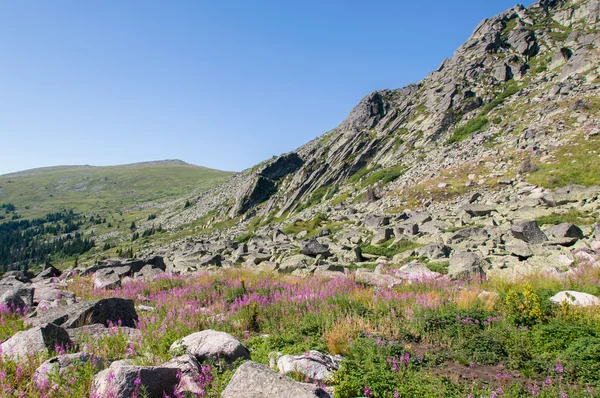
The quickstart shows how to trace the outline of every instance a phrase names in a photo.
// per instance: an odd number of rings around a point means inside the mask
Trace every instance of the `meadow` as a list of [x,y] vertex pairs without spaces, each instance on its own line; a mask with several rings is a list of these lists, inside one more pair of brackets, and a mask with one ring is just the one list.
[[[445,279],[419,280],[392,288],[376,287],[358,283],[350,277],[333,278],[314,276],[303,278],[251,272],[242,269],[185,276],[167,274],[152,281],[135,280],[114,291],[95,290],[89,277],[76,278],[68,283],[68,289],[85,300],[114,296],[133,299],[136,304],[152,307],[151,311],[138,311],[140,336],[132,341],[116,326],[106,338],[85,340],[80,349],[108,360],[131,359],[138,365],[158,365],[170,359],[169,347],[177,339],[206,328],[231,333],[250,349],[253,361],[269,364],[269,353],[298,354],[311,350],[343,355],[341,366],[330,380],[319,382],[334,390],[336,397],[591,397],[600,392],[600,314],[597,308],[579,309],[566,304],[554,305],[547,299],[560,290],[573,290],[600,295],[600,268],[594,264],[582,263],[566,278],[533,277],[519,281],[475,281],[468,283]],[[61,397],[88,396],[94,372],[89,366],[78,366],[42,385],[35,385],[34,371],[49,355],[33,355],[18,363],[0,358],[0,397]],[[198,396],[218,397],[236,369],[206,363],[200,380],[204,393]],[[0,341],[25,328],[22,314],[12,314],[5,308],[0,315]],[[66,351],[56,347],[58,356]],[[300,373],[293,378],[305,380]]]

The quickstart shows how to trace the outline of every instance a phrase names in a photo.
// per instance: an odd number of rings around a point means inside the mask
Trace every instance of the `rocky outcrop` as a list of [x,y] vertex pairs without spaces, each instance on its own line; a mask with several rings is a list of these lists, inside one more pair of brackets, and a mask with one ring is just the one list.
[[132,300],[117,298],[110,298],[92,301],[88,301],[50,309],[46,311],[37,311],[32,314],[26,319],[26,323],[32,326],[37,326],[42,324],[51,323],[62,326],[66,328],[76,328],[94,324],[103,324],[108,326],[110,323],[122,326],[136,328],[138,317]]
[[271,370],[268,366],[249,361],[240,366],[235,373],[226,388],[222,393],[222,398],[254,398],[272,396],[286,396],[298,398],[328,398],[331,396],[320,388],[310,384],[301,383],[297,382],[286,376],[281,375]]
[[18,332],[0,345],[2,355],[15,360],[26,358],[28,355],[46,352],[47,353],[52,353],[56,347],[67,348],[73,345],[65,329],[59,326],[50,323],[31,328],[25,331]]
[[178,383],[178,369],[170,367],[148,367],[124,365],[119,363],[113,363],[109,368],[102,371],[95,376],[92,385],[92,394],[101,397],[128,398],[145,390],[146,396],[150,398],[161,398],[167,395],[172,395]]

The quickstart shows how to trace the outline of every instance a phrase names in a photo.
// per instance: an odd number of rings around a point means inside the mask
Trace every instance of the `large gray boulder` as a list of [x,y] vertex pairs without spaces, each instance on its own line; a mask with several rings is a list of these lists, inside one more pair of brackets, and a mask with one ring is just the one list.
[[233,376],[226,388],[222,393],[222,398],[262,398],[283,397],[306,398],[330,398],[329,394],[320,388],[311,384],[299,383],[288,377],[272,371],[268,366],[249,361],[240,366]]
[[315,260],[310,257],[300,254],[289,257],[285,258],[278,267],[276,272],[283,274],[290,274],[295,271],[300,269],[304,269],[308,267]]
[[[147,367],[127,365],[120,363],[113,363],[109,368],[102,371],[95,376],[92,385],[91,391],[95,396],[117,398],[130,398],[136,391],[140,394],[143,389],[146,393],[148,398],[163,398],[165,394],[172,395],[179,381],[177,376],[179,371],[177,368],[161,367]],[[137,378],[139,381],[139,389],[135,383]]]
[[42,363],[36,370],[33,377],[36,386],[42,390],[52,387],[50,384],[52,377],[63,374],[74,367],[85,365],[90,362],[92,369],[98,372],[104,369],[106,365],[105,361],[102,358],[96,357],[88,353],[79,353],[62,355],[54,357]]
[[[121,287],[121,276],[119,272],[120,269],[125,269],[125,267],[118,267],[114,268],[110,268],[104,269],[97,271],[94,275],[94,288],[99,289],[115,289]],[[127,272],[122,275],[129,275],[131,269],[127,268]]]
[[250,352],[236,339],[228,333],[211,330],[205,330],[187,336],[173,343],[170,348],[170,352],[175,355],[184,353],[194,356],[198,361],[202,362],[208,360],[216,362],[223,360],[229,365],[238,359],[250,359]]
[[110,323],[128,327],[136,327],[138,318],[133,301],[128,299],[114,298],[110,298],[92,301],[88,301],[55,308],[43,312],[37,311],[26,319],[26,323],[32,326],[36,326],[47,323],[52,323],[68,328],[75,328],[100,323],[108,326]]
[[53,266],[52,265],[48,265],[39,273],[36,276],[32,281],[37,281],[61,276],[62,272]]
[[19,293],[19,288],[14,288],[6,291],[0,295],[0,308],[10,312],[23,312],[27,306],[23,299]]
[[424,264],[417,260],[414,260],[403,266],[394,272],[394,276],[396,276],[402,279],[410,280],[427,279],[433,279],[441,276],[439,273],[432,271]]
[[425,246],[416,249],[417,257],[425,257],[431,260],[440,260],[447,259],[451,253],[451,249],[447,246],[441,243],[432,243]]
[[475,227],[468,227],[461,230],[457,231],[450,236],[447,240],[447,244],[457,244],[466,241],[482,241],[488,239],[489,235],[487,231],[483,228],[473,226]]
[[546,230],[547,235],[559,239],[571,239],[575,240],[582,239],[584,235],[581,229],[577,226],[570,223],[561,223],[563,224],[556,225],[551,227]]
[[0,345],[2,355],[12,359],[24,358],[29,354],[34,354],[43,352],[52,353],[57,346],[63,348],[72,346],[72,342],[64,328],[53,324],[46,324],[31,328],[25,331],[18,332]]
[[542,232],[538,226],[536,221],[532,220],[527,221],[520,221],[513,224],[511,228],[511,232],[514,237],[527,243],[534,244],[540,244],[546,242],[548,239],[546,235]]
[[454,254],[450,258],[450,264],[448,268],[448,276],[454,279],[468,279],[472,277],[483,275],[482,264],[482,259],[476,253],[470,252],[459,252]]
[[308,256],[315,257],[321,255],[327,258],[331,256],[331,252],[330,252],[328,247],[322,244],[315,239],[311,239],[304,245],[300,251],[300,253]]
[[590,294],[580,292],[572,291],[561,291],[549,299],[554,303],[561,304],[565,302],[570,305],[581,307],[600,306],[600,298]]
[[284,374],[297,372],[304,375],[312,381],[323,381],[330,378],[331,372],[339,369],[340,357],[334,357],[330,355],[324,354],[318,351],[312,350],[299,356],[285,355],[279,358],[277,365],[279,372]]

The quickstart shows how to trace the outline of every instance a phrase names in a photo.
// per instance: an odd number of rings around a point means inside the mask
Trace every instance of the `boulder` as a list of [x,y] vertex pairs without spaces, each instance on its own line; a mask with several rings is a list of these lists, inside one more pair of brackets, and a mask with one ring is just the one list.
[[520,221],[513,224],[511,228],[511,232],[514,237],[527,243],[534,244],[540,244],[545,242],[549,239],[547,237],[539,228],[536,221],[532,220],[527,221]]
[[526,259],[533,256],[533,253],[531,249],[528,244],[520,240],[516,239],[512,239],[507,242],[505,247],[507,252],[514,256],[518,257],[522,259]]
[[61,276],[61,271],[51,265],[48,265],[38,274],[36,276],[33,280],[33,281],[37,281],[45,279],[48,279]]
[[573,291],[561,291],[549,299],[553,302],[561,305],[564,301],[570,305],[582,307],[596,306],[600,306],[600,298],[590,294]]
[[441,243],[432,243],[425,246],[416,249],[416,253],[418,257],[425,257],[431,260],[438,260],[447,259],[451,253],[451,249],[447,246]]
[[304,354],[296,356],[290,355],[285,355],[279,358],[277,362],[277,366],[280,372],[284,374],[297,372],[306,376],[310,381],[323,381],[329,379],[332,371],[338,370],[341,358],[321,353],[318,351],[311,350]]
[[[119,363],[113,363],[109,368],[102,371],[95,376],[91,388],[92,396],[118,398],[129,398],[144,390],[147,398],[163,398],[165,394],[171,396],[179,381],[177,376],[179,371],[177,368],[161,367],[147,367],[127,365]],[[139,387],[136,386],[136,379],[139,383]]]
[[0,296],[0,310],[5,310],[11,312],[23,312],[27,306],[25,302],[19,293],[18,287],[13,289],[7,290]]
[[31,316],[26,319],[26,323],[32,326],[36,326],[47,323],[52,323],[68,328],[75,328],[98,323],[109,326],[109,322],[115,324],[120,323],[120,326],[133,327],[137,325],[138,317],[132,300],[117,298],[109,298],[92,301],[88,301],[50,309],[44,312],[36,311]]
[[474,226],[475,227],[468,227],[461,230],[457,231],[450,236],[447,240],[447,244],[455,244],[460,243],[466,241],[480,241],[488,239],[489,235],[487,231],[483,228]]
[[475,276],[480,276],[483,274],[482,265],[482,259],[476,253],[470,252],[460,252],[453,254],[450,258],[450,264],[448,268],[448,275],[453,279],[468,279]]
[[202,370],[201,366],[194,356],[188,355],[187,354],[175,358],[161,365],[161,367],[177,369],[181,375],[177,389],[180,393],[184,393],[203,395],[205,392],[203,386],[199,384],[202,376]]
[[155,265],[150,264],[146,264],[140,271],[135,273],[134,276],[136,278],[141,278],[147,280],[153,280],[159,276],[164,275],[165,271]]
[[299,383],[288,377],[272,371],[268,366],[249,361],[239,367],[222,393],[222,398],[256,398],[279,397],[310,398],[330,398],[330,395],[320,388],[311,384]]
[[371,245],[379,245],[387,241],[392,238],[393,234],[393,230],[390,228],[382,228],[384,229],[379,229],[375,234],[371,242]]
[[30,354],[34,354],[43,352],[52,353],[57,346],[64,348],[72,346],[72,342],[64,328],[53,324],[45,324],[28,329],[29,330],[18,332],[0,345],[2,355],[14,359],[23,358]]
[[10,296],[15,294],[19,296],[26,306],[30,308],[34,305],[34,288],[28,285],[19,283],[14,285],[0,285],[0,296]]
[[563,224],[556,225],[551,227],[546,230],[547,235],[555,238],[560,239],[570,238],[576,240],[581,239],[585,236],[582,231],[578,226],[568,223],[561,223]]
[[390,218],[386,216],[381,216],[369,215],[365,218],[364,222],[366,226],[371,229],[376,229],[389,225],[390,221]]
[[[121,287],[121,279],[117,268],[111,268],[107,269],[103,269],[98,271],[94,274],[94,288],[99,289],[115,289]],[[131,270],[127,268],[128,274]]]
[[228,365],[239,359],[250,359],[250,352],[240,342],[228,333],[211,330],[205,330],[187,336],[173,343],[170,348],[170,352],[174,354],[181,353],[192,355],[200,362],[207,360],[215,361],[224,360]]
[[47,308],[54,307],[64,304],[74,304],[77,300],[74,294],[70,292],[64,291],[58,288],[56,283],[53,283],[49,278],[32,283],[31,287],[33,290],[33,302],[39,303],[38,309],[42,302],[48,303]]
[[57,375],[61,375],[70,369],[74,367],[91,363],[93,369],[97,372],[103,370],[106,366],[105,361],[101,358],[85,353],[81,353],[67,354],[54,357],[42,363],[36,370],[33,376],[33,381],[39,389],[43,391],[52,387],[50,384],[51,378]]
[[417,260],[414,260],[403,266],[393,273],[394,275],[400,278],[410,280],[417,279],[421,279],[425,278],[432,279],[440,276],[440,274],[436,272],[432,271],[424,264]]
[[463,206],[462,209],[468,214],[475,217],[481,217],[490,215],[494,210],[495,212],[495,207],[482,205],[471,204],[469,205]]
[[300,254],[289,257],[285,258],[281,263],[277,269],[278,272],[282,274],[290,274],[295,271],[299,269],[303,269],[308,267],[313,261],[313,259],[304,255]]
[[331,256],[331,254],[328,247],[322,244],[315,239],[311,239],[306,243],[300,251],[300,253],[308,256],[315,257],[321,255],[326,258]]

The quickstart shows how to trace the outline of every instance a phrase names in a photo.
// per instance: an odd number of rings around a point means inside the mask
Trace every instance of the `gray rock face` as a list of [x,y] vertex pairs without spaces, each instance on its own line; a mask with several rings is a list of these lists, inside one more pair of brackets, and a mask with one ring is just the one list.
[[18,288],[14,288],[6,291],[0,295],[0,308],[4,308],[10,312],[22,312],[26,308],[26,304],[21,296]]
[[331,254],[328,247],[322,244],[315,239],[312,239],[306,243],[300,251],[300,253],[308,256],[315,257],[321,255],[327,258],[331,256]]
[[488,233],[484,228],[478,227],[470,227],[463,229],[456,232],[449,237],[447,241],[448,244],[456,244],[467,240],[480,241],[485,240],[489,237]]
[[371,229],[377,229],[381,227],[389,225],[390,221],[390,218],[386,216],[381,216],[369,215],[365,218],[364,222],[367,227]]
[[360,131],[367,130],[373,127],[384,117],[388,110],[390,104],[385,100],[380,92],[373,92],[361,100],[359,104],[351,111],[349,116],[341,126],[345,130],[358,132]]
[[288,154],[283,155],[278,158],[272,163],[266,166],[259,174],[264,177],[270,180],[276,181],[296,171],[301,168],[304,162],[297,153],[292,152]]
[[546,235],[540,230],[536,222],[536,221],[531,220],[529,221],[522,221],[514,223],[511,228],[511,232],[514,237],[527,243],[534,244],[540,244],[546,242],[548,239]]
[[258,175],[250,178],[239,193],[237,202],[232,211],[232,215],[241,215],[253,207],[268,200],[277,190],[276,183],[266,177]]
[[111,367],[102,371],[95,376],[92,385],[92,394],[96,394],[101,397],[130,398],[136,391],[135,381],[139,378],[140,382],[140,390],[143,386],[149,398],[163,398],[165,394],[172,395],[175,387],[178,383],[177,374],[179,370],[175,368],[159,367],[148,367],[132,366],[117,364],[112,364]]
[[200,362],[209,359],[216,362],[222,360],[229,364],[240,358],[246,359],[250,359],[250,352],[240,342],[228,333],[211,330],[205,330],[187,336],[173,343],[170,348],[170,351],[175,354],[183,352],[193,356]]
[[51,378],[55,375],[60,375],[74,366],[83,365],[90,362],[94,370],[98,372],[105,368],[105,362],[102,358],[96,357],[87,353],[75,353],[54,357],[46,361],[39,367],[35,371],[33,378],[37,386],[42,390],[50,387]]
[[330,398],[329,394],[314,385],[296,382],[289,377],[273,372],[268,366],[249,361],[240,366],[233,376],[227,387],[222,393],[222,398],[259,398],[282,397],[307,398]]
[[389,240],[393,235],[393,230],[390,228],[385,228],[378,230],[375,234],[371,242],[372,245],[379,245]]
[[431,260],[439,260],[448,258],[452,250],[447,246],[443,244],[439,243],[433,243],[416,249],[417,257],[425,257]]
[[600,298],[597,297],[590,294],[573,291],[562,291],[550,298],[551,301],[558,304],[565,302],[570,305],[582,307],[596,306],[600,306]]
[[398,269],[394,274],[396,276],[402,279],[413,280],[427,278],[435,278],[441,275],[428,269],[426,265],[422,263],[417,260],[414,260]]
[[341,358],[321,353],[317,351],[312,350],[302,355],[295,356],[291,355],[285,355],[279,358],[277,365],[280,372],[284,374],[298,372],[304,375],[313,381],[323,381],[329,379],[331,372],[339,369],[339,363]]
[[495,208],[491,206],[480,205],[476,205],[470,204],[472,205],[463,206],[462,209],[468,214],[472,216],[479,217],[486,216],[490,215],[494,210],[495,212]]
[[475,253],[471,252],[460,252],[453,254],[450,258],[450,264],[448,270],[448,275],[453,279],[466,279],[477,276],[481,276],[483,274],[481,258]]
[[182,374],[177,387],[178,391],[182,393],[199,394],[204,394],[204,390],[201,385],[197,384],[201,373],[201,366],[194,356],[186,355],[188,354],[175,358],[161,365],[161,367],[177,369]]
[[46,324],[40,326],[34,327],[25,331],[18,332],[1,344],[2,351],[2,355],[14,359],[25,358],[28,354],[44,352],[51,353],[56,346],[65,347],[71,347],[72,343],[66,331],[62,327],[51,324]]
[[561,223],[563,224],[556,225],[549,228],[546,232],[549,236],[560,239],[564,238],[583,239],[584,235],[581,229],[575,225],[568,223]]
[[[103,269],[98,271],[94,274],[94,287],[97,289],[115,289],[121,286],[121,280],[118,268],[111,268],[107,269]],[[131,272],[129,268],[127,268],[127,272]]]
[[61,271],[51,265],[49,265],[37,275],[36,276],[32,281],[36,281],[56,277],[60,277],[62,273]]
[[53,308],[41,313],[38,311],[32,314],[26,321],[27,324],[34,326],[47,323],[52,323],[68,328],[76,328],[99,323],[101,324],[108,325],[110,320],[113,324],[121,323],[121,326],[132,327],[136,327],[138,317],[132,300],[117,298],[111,298],[98,300],[83,302],[56,308]]
[[303,269],[308,267],[309,263],[312,259],[310,257],[300,254],[296,255],[284,259],[277,269],[278,272],[282,274],[290,274],[295,271],[299,269]]

